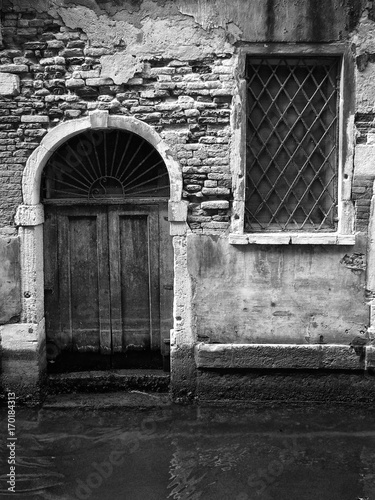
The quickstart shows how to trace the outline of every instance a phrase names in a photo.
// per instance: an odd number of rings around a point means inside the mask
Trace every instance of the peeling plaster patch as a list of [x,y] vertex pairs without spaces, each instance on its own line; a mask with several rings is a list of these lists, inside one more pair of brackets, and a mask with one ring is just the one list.
[[232,43],[236,43],[234,42],[241,39],[243,34],[243,30],[236,24],[233,22],[229,22],[226,24],[226,28],[228,32],[232,37]]
[[137,72],[142,72],[144,65],[144,63],[140,61],[136,57],[126,53],[115,53],[117,54],[102,56],[101,60],[102,68],[101,73],[102,77],[108,77],[112,79],[116,85],[126,84]]
[[17,317],[21,314],[20,291],[20,279],[19,270],[20,266],[19,245],[19,239],[15,237],[11,237],[9,238],[0,238],[0,325],[11,321],[13,317]]
[[368,19],[362,18],[358,26],[357,31],[354,35],[352,40],[356,47],[357,56],[359,56],[367,53],[370,54],[374,52],[375,40],[375,23]]
[[[30,11],[31,9],[31,5],[32,3],[32,10],[41,13],[47,12],[50,6],[50,0],[34,0],[30,3],[30,0],[13,0],[12,3],[12,8],[14,12]],[[1,6],[1,1],[0,4]]]
[[[355,173],[358,178],[363,177],[369,177],[373,178],[375,174],[375,144],[357,144],[356,147],[354,162]],[[375,79],[375,73],[374,75],[374,81]]]
[[[225,30],[221,28],[212,33],[208,33],[194,23],[190,17],[174,16],[168,19],[162,18],[154,19],[155,10],[152,17],[144,16],[140,28],[123,20],[112,21],[107,15],[98,16],[95,12],[85,7],[74,7],[70,8],[59,8],[58,13],[66,26],[72,29],[82,29],[87,35],[91,46],[106,47],[114,47],[125,43],[126,49],[121,53],[129,57],[133,55],[137,57],[137,66],[140,60],[152,58],[156,56],[167,58],[184,60],[191,59],[198,59],[212,54],[233,53],[234,49],[232,45],[226,41],[226,35]],[[134,68],[133,60],[129,73],[124,67],[122,75],[117,77],[117,79],[127,78]],[[108,69],[109,59],[103,59]],[[160,17],[164,17],[163,9],[160,8]],[[120,61],[120,55],[115,61]]]
[[[85,7],[95,12],[98,17],[103,16],[107,16],[116,21],[126,21],[139,28],[141,21],[145,16],[145,12],[154,18],[161,17],[166,17],[180,14],[174,2],[166,0],[111,0],[51,0],[57,9],[58,8]],[[31,0],[20,0],[29,2]]]
[[73,7],[68,9],[62,8],[58,8],[58,13],[66,26],[72,29],[82,29],[87,35],[90,41],[91,46],[104,47],[112,47],[120,45],[122,38],[127,45],[135,42],[138,30],[129,23],[122,21],[112,21],[105,15],[99,17],[91,10],[85,7]]
[[155,21],[151,19],[147,19],[143,22],[144,44],[138,48],[139,52],[145,57],[150,57],[156,54],[165,58],[184,60],[192,60],[201,58],[209,55],[213,53],[234,53],[234,47],[225,41],[225,30],[219,29],[213,33],[209,34],[192,23],[192,19],[186,18],[180,19],[162,19]]
[[[357,58],[358,70],[356,74],[356,83],[357,93],[356,97],[357,107],[357,112],[370,113],[375,109],[375,65],[368,59],[368,55]],[[362,64],[366,61],[366,65]],[[358,58],[359,59],[359,66],[358,64]]]
[[121,20],[123,19],[129,21],[129,13],[132,17],[130,22],[135,25],[140,27],[140,22],[145,16],[146,11],[147,15],[155,19],[162,17],[167,18],[171,16],[178,16],[180,13],[175,3],[168,0],[144,0],[139,2],[139,9],[137,9],[135,5],[124,5],[121,0],[120,1],[121,5],[120,9],[117,8],[118,12],[115,17],[116,18]]
[[358,253],[354,253],[350,255],[346,254],[340,261],[340,264],[342,264],[349,269],[350,269],[354,272],[359,272],[365,270],[366,266],[364,256],[364,254]]
[[99,4],[101,3],[100,0],[96,1],[97,0],[63,0],[63,2],[59,1],[60,0],[58,0],[53,3],[60,3],[60,5],[62,5],[69,6],[70,4],[76,6],[83,6],[96,11],[100,12],[101,8]]
[[[231,23],[235,23],[240,31],[240,38],[249,42],[272,41],[331,41],[341,39],[343,33],[348,31],[348,19],[351,13],[356,14],[361,11],[359,5],[352,6],[353,0],[281,0],[277,1],[255,0],[248,2],[241,0],[176,0],[179,11],[183,14],[193,17],[196,23],[206,30],[220,27],[227,30]],[[320,16],[320,12],[324,13],[328,12],[333,15]]]
[[238,19],[243,19],[244,11],[242,14],[240,9],[245,9],[247,14],[252,10],[257,19],[259,12],[263,10],[257,1],[250,3],[245,3],[241,6],[238,1],[233,2],[219,1],[212,2],[209,0],[201,0],[198,4],[193,0],[178,0],[177,4],[180,12],[185,15],[193,17],[196,23],[200,25],[205,30],[209,30],[220,27],[225,29],[228,24],[233,22],[233,18],[236,13]]

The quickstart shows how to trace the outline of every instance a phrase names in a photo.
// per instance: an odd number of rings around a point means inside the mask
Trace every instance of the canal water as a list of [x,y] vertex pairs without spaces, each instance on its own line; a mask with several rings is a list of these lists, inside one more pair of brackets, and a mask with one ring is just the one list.
[[16,407],[16,493],[8,492],[9,452],[5,409],[1,409],[1,437],[2,441],[0,497],[17,499],[68,500],[78,499],[107,500],[375,500],[375,411],[370,407],[338,405],[328,407],[323,405],[269,406],[255,404],[246,408],[226,407],[191,407],[166,404],[162,406],[140,409],[136,407],[106,408],[43,407],[42,409]]

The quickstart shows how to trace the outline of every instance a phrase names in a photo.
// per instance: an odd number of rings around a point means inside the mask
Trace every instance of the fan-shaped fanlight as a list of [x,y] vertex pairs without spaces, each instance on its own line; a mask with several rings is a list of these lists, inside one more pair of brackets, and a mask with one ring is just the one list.
[[163,160],[157,151],[149,143],[139,136],[133,133],[121,130],[94,130],[77,135],[67,141],[54,152],[44,169],[42,187],[42,199],[57,199],[72,198],[94,200],[107,199],[155,197],[169,197],[169,176]]

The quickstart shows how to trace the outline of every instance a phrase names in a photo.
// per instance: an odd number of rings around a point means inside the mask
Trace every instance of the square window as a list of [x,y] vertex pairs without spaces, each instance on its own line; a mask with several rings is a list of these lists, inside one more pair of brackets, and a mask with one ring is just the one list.
[[246,92],[247,110],[246,133],[246,175],[244,229],[246,233],[263,232],[337,232],[338,184],[339,81],[341,61],[340,57],[285,56],[271,57],[254,56],[246,59]]

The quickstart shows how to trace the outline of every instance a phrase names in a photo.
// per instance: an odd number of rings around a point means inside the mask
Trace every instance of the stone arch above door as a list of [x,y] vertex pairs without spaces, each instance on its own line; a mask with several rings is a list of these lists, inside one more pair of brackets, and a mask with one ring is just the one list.
[[[169,174],[170,184],[170,203],[175,204],[181,202],[182,194],[182,171],[180,166],[173,158],[170,152],[168,145],[163,142],[161,138],[152,127],[143,122],[134,118],[120,115],[109,115],[107,111],[95,111],[87,117],[63,123],[57,126],[48,133],[42,140],[40,144],[32,154],[28,160],[24,171],[22,183],[24,205],[37,205],[40,201],[40,185],[42,172],[48,160],[54,151],[64,142],[73,136],[90,129],[122,129],[139,135],[153,146],[161,156],[164,161]],[[180,214],[178,223],[185,221],[187,216],[181,217],[183,210],[178,210]],[[182,202],[183,206],[186,204]]]

